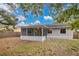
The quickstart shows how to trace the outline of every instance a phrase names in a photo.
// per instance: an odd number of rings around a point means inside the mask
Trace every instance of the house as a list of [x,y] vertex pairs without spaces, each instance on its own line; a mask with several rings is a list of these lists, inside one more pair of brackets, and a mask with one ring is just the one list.
[[21,26],[21,34],[20,38],[23,40],[36,41],[43,41],[47,39],[52,39],[50,38],[55,39],[73,39],[73,31],[71,30],[69,25],[64,24],[60,24],[46,25],[42,25],[38,24],[36,25],[31,25],[25,26]]

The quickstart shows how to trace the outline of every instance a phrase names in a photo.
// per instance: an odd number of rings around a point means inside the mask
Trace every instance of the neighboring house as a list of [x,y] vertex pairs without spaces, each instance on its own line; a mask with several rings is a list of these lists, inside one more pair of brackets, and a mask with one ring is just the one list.
[[36,24],[38,25],[31,25],[25,26],[21,26],[21,34],[20,38],[23,40],[37,41],[43,41],[47,39],[73,39],[73,31],[69,28],[71,27],[65,24],[61,24],[47,25],[42,25]]

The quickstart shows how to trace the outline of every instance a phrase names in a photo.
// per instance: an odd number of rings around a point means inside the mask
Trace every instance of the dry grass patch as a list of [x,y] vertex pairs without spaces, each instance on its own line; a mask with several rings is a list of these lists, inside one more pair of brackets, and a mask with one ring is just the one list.
[[49,56],[48,55],[54,56],[53,55],[57,56],[55,55],[63,55],[61,56],[66,55],[79,55],[79,40],[60,40],[62,39],[58,40],[47,40],[43,42],[34,42],[30,41],[32,42],[28,41],[24,41],[19,39],[19,37],[13,37],[11,38],[1,38],[0,41],[0,55],[4,55],[2,56],[9,55],[14,55],[12,56],[16,55],[20,55],[18,56],[24,55],[22,56],[26,55],[24,56],[29,55],[29,56],[34,55],[42,55],[40,56],[44,55],[47,56],[45,55]]

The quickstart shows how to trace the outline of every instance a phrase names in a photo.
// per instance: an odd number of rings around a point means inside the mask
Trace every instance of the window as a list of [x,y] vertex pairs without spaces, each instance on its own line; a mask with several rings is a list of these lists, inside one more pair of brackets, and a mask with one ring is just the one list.
[[65,34],[66,33],[66,29],[61,29],[60,32],[61,34]]
[[22,35],[25,36],[26,34],[26,30],[27,29],[23,28],[21,30]]
[[48,29],[48,33],[52,33],[52,29]]

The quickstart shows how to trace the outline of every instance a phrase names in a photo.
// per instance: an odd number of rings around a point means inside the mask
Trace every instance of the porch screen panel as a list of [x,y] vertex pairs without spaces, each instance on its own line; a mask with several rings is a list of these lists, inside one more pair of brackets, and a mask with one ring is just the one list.
[[32,29],[28,28],[28,36],[33,36],[33,29],[31,28]]
[[23,28],[21,30],[21,35],[25,36],[26,34],[26,30],[27,29]]
[[42,34],[42,32],[40,28],[39,29],[35,28],[28,28],[28,33],[27,31],[29,37],[30,36],[41,36]]

